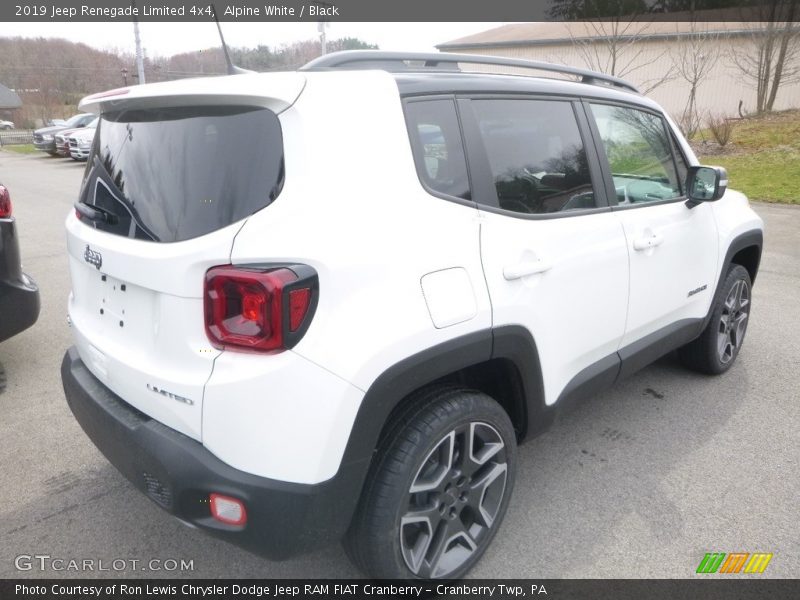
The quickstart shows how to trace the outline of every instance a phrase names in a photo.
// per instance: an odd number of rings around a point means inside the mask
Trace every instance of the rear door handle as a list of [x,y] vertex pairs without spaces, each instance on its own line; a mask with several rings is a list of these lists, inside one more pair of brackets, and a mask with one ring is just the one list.
[[512,280],[519,279],[526,276],[545,272],[552,268],[552,263],[545,260],[539,259],[534,261],[524,262],[504,267],[503,271],[503,275],[506,280]]
[[633,248],[638,251],[641,251],[656,247],[663,243],[664,239],[663,234],[657,233],[653,233],[651,236],[638,238],[633,241]]

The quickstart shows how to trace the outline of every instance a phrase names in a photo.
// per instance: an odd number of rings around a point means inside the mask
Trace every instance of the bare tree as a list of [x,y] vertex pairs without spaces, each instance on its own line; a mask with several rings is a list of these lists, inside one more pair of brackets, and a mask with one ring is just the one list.
[[698,112],[696,100],[698,90],[703,81],[712,73],[720,58],[719,34],[709,31],[708,27],[693,21],[688,31],[676,32],[679,41],[675,48],[671,51],[674,68],[678,77],[686,81],[689,86],[689,92],[686,104],[680,118],[680,124],[685,135],[690,138],[700,129],[701,118]]
[[591,69],[622,77],[635,77],[639,82],[643,92],[648,93],[675,77],[673,69],[653,75],[652,67],[661,56],[648,56],[646,38],[653,21],[648,3],[644,0],[553,0],[549,12],[552,17],[572,22],[567,25],[571,42],[586,65]]
[[731,60],[747,82],[756,87],[756,112],[760,113],[772,111],[779,89],[783,85],[800,81],[800,23],[796,22],[800,17],[800,0],[766,0],[760,7],[753,9],[752,17],[757,21],[751,24],[752,32],[749,36],[751,43],[750,47],[733,46],[730,51]]

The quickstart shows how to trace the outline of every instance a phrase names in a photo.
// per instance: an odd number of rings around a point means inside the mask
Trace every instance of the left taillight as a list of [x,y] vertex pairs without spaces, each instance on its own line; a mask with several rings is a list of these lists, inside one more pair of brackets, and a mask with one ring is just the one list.
[[5,186],[0,185],[0,218],[8,218],[12,216],[12,205],[11,201],[10,194]]
[[301,339],[310,324],[318,299],[318,280],[316,271],[305,265],[276,266],[263,268],[226,265],[210,268],[205,275],[204,295],[205,329],[210,342],[217,348],[256,352],[272,352],[291,348]]

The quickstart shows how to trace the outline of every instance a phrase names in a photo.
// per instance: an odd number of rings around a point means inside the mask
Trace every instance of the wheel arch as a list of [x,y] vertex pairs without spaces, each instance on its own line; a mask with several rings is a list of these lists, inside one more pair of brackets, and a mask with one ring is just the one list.
[[754,283],[759,269],[763,243],[763,232],[757,229],[744,232],[735,237],[728,247],[719,275],[718,282],[718,286],[721,284],[731,264],[738,264],[747,269],[751,279],[751,283]]
[[553,420],[552,412],[545,407],[541,371],[536,345],[530,332],[522,326],[506,326],[470,333],[432,347],[392,365],[377,378],[366,392],[356,416],[342,460],[342,466],[359,462],[365,478],[383,435],[387,433],[393,417],[403,410],[404,404],[417,390],[435,384],[455,383],[468,386],[483,392],[496,399],[508,413],[520,441],[546,430]]

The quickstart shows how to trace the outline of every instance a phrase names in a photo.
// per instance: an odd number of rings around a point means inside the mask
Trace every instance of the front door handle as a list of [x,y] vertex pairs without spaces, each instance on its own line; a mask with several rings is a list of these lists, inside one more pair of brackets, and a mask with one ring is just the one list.
[[519,263],[517,264],[504,267],[503,271],[503,275],[506,280],[511,280],[520,279],[526,276],[545,272],[552,268],[552,263],[546,260],[538,259],[538,260]]
[[638,238],[633,241],[633,248],[638,251],[642,251],[659,246],[664,240],[664,234],[654,233],[652,235],[645,237]]

